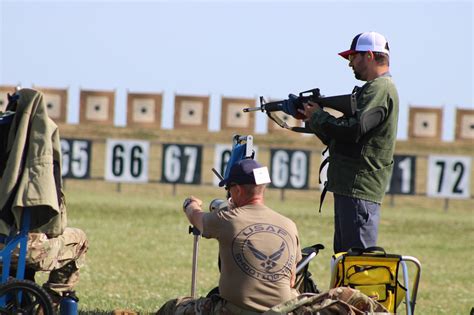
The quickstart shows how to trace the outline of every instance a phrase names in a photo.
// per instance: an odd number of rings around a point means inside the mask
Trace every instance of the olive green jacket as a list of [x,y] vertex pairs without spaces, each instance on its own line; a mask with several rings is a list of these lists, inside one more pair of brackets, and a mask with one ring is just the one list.
[[397,90],[389,74],[388,73],[366,83],[356,91],[357,110],[354,116],[336,118],[322,110],[318,110],[313,114],[308,123],[309,127],[329,148],[329,160],[327,190],[335,193],[381,203],[390,179],[393,167],[393,157],[397,133],[399,102]]
[[7,146],[2,148],[8,157],[4,169],[0,170],[1,177],[0,182],[0,233],[7,235],[11,227],[19,228],[23,209],[31,208],[31,220],[30,229],[36,232],[42,232],[52,237],[62,234],[67,222],[64,196],[62,188],[61,169],[61,150],[59,134],[57,126],[47,115],[47,111],[42,93],[31,89],[20,89],[19,98],[13,110],[15,114],[8,133],[0,135],[8,138],[4,142]]

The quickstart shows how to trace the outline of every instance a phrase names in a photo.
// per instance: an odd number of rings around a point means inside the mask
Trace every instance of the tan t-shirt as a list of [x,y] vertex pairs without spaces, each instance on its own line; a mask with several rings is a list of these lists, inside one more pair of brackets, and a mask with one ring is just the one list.
[[296,264],[301,258],[301,252],[296,225],[291,220],[263,205],[247,205],[236,209],[206,213],[203,218],[203,236],[207,238],[216,238],[219,242],[219,253],[221,261],[221,272],[219,284],[220,295],[225,299],[241,307],[258,311],[266,311],[271,307],[292,298],[290,285],[291,271],[295,269]]

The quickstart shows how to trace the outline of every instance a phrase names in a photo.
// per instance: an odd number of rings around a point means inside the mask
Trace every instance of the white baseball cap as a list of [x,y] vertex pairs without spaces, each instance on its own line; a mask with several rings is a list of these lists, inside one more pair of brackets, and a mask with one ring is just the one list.
[[339,53],[341,57],[348,59],[348,56],[357,52],[364,52],[368,51],[377,52],[381,52],[389,55],[389,46],[386,38],[382,35],[376,32],[365,32],[359,34],[355,36],[351,44],[350,49]]

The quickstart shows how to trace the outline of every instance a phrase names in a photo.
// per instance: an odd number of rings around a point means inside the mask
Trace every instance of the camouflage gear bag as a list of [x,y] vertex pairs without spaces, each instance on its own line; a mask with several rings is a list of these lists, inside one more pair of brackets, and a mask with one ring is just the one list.
[[320,294],[313,294],[309,293],[303,294],[294,299],[273,307],[263,314],[268,315],[281,315],[285,314],[304,315],[312,314],[325,315],[360,315],[377,312],[379,314],[390,314],[383,306],[359,291],[346,287],[339,287]]

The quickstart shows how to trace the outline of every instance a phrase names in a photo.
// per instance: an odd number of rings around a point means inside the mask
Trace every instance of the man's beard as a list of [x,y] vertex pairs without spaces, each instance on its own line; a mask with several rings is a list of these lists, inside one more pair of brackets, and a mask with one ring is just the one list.
[[361,73],[355,70],[354,71],[354,75],[357,80],[363,80],[362,77]]

